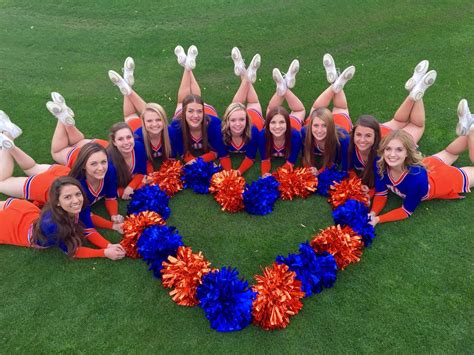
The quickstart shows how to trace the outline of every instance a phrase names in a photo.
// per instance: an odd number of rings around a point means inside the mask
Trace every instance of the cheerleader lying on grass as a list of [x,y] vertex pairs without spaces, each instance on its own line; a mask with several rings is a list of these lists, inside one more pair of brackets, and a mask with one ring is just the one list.
[[[375,224],[406,219],[413,213],[420,202],[424,200],[435,199],[461,199],[460,193],[470,192],[470,188],[474,185],[474,166],[458,168],[451,166],[463,151],[468,150],[470,159],[474,163],[474,125],[466,100],[461,100],[458,109],[459,121],[457,132],[459,136],[442,151],[432,156],[423,159],[422,155],[418,152],[411,136],[403,130],[393,131],[382,140],[379,150],[380,159],[377,163],[378,169],[376,176],[375,187],[376,191],[372,206],[370,223],[375,226]],[[387,201],[388,189],[404,199],[402,207],[393,210],[380,215]]]
[[[42,210],[29,201],[11,198],[0,202],[0,244],[4,244],[37,248],[43,248],[58,247],[71,257],[80,258],[106,257],[112,260],[119,260],[125,256],[125,252],[119,244],[112,244],[101,236],[94,228],[91,221],[90,212],[85,195],[79,182],[72,177],[60,177],[54,181],[49,191],[49,197],[48,201]],[[100,249],[96,249],[83,246],[83,242],[87,240]]]

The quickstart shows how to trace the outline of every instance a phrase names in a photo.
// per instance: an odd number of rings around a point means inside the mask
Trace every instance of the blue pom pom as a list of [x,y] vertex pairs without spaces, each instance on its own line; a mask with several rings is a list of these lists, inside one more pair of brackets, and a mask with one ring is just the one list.
[[274,205],[276,201],[280,196],[280,191],[278,190],[279,184],[273,176],[269,176],[265,178],[260,178],[249,186],[247,183],[243,195],[243,200],[245,209],[248,213],[256,215],[265,215],[271,213],[273,210]]
[[296,278],[302,282],[302,289],[305,293],[306,298],[314,293],[318,293],[322,291],[323,286],[327,288],[332,287],[336,279],[337,267],[334,257],[328,253],[317,254],[307,241],[306,243],[300,243],[299,254],[289,254],[286,258],[282,256],[277,256],[276,262],[282,264],[286,264],[290,270],[296,272]]
[[252,302],[255,297],[256,293],[249,289],[247,281],[238,279],[238,270],[224,267],[222,269],[208,274],[203,277],[202,283],[197,289],[197,297],[200,302],[200,307],[204,310],[206,317],[210,322],[211,328],[221,332],[227,332],[240,330],[250,324],[252,312]]
[[350,226],[356,233],[362,237],[365,247],[370,246],[375,236],[375,231],[373,226],[369,224],[369,218],[368,216],[369,210],[367,206],[361,202],[356,200],[348,200],[343,204],[336,208],[333,212],[333,217],[336,224],[340,224],[342,226]]
[[148,185],[136,190],[133,194],[132,199],[127,206],[127,214],[137,214],[143,211],[152,211],[158,213],[162,218],[166,220],[169,216],[171,211],[168,206],[169,200],[169,196],[164,192],[157,186]]
[[339,171],[334,164],[331,168],[327,168],[322,171],[318,176],[318,184],[317,193],[323,196],[329,196],[329,190],[332,185],[340,182],[347,177],[347,172],[343,171]]
[[178,247],[183,245],[182,238],[175,229],[175,227],[163,226],[154,225],[145,229],[142,233],[137,243],[137,250],[147,264],[150,265],[149,270],[152,270],[155,277],[161,279],[162,262],[167,260],[169,255],[176,256]]
[[187,165],[183,166],[183,175],[182,179],[184,183],[184,188],[188,188],[192,189],[195,193],[202,194],[207,194],[209,191],[210,182],[213,175],[221,170],[220,166],[215,166],[213,162],[205,163],[202,158],[198,158],[194,163]]

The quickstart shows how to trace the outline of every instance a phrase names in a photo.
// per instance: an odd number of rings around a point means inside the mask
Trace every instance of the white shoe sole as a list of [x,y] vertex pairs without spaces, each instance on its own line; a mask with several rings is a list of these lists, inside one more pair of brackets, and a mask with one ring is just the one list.
[[351,67],[346,68],[336,80],[332,85],[333,91],[334,93],[338,93],[343,90],[344,86],[346,85],[348,81],[352,79],[355,73],[355,67],[353,66],[349,66]]
[[282,96],[284,96],[287,90],[286,84],[284,79],[279,69],[275,68],[274,67],[272,75],[273,79],[275,82],[277,87],[276,88],[277,95]]
[[186,63],[186,55],[184,50],[182,46],[178,45],[175,49],[174,52],[177,58],[178,64],[179,64],[184,67]]
[[117,86],[122,94],[122,95],[127,96],[131,94],[131,89],[130,87],[124,79],[116,72],[112,70],[111,69],[108,73],[109,78],[112,82],[113,84]]
[[337,73],[334,59],[333,58],[330,54],[325,54],[323,57],[323,65],[326,71],[326,73],[327,81],[331,84],[335,82],[337,78]]
[[3,141],[2,139],[1,147],[4,149],[9,150],[13,148],[14,147],[15,147],[14,143],[10,140],[8,140],[4,139]]
[[185,68],[188,70],[192,70],[195,69],[196,65],[196,58],[198,54],[198,50],[196,46],[192,45],[188,48],[187,56],[185,64]]
[[423,77],[415,86],[410,93],[410,97],[415,101],[418,101],[422,99],[427,89],[434,84],[435,80],[436,80],[437,74],[435,70],[431,70],[423,76]]
[[255,83],[256,79],[256,74],[261,64],[261,58],[259,54],[256,54],[252,59],[247,70],[247,78],[252,84]]
[[466,99],[462,99],[458,104],[457,113],[459,121],[456,128],[456,132],[458,136],[462,136],[467,135],[472,124],[472,120],[470,112],[467,101]]
[[124,76],[124,80],[129,84],[127,85],[133,86],[134,84],[134,75],[135,65],[134,61],[132,57],[127,57],[124,63],[124,69],[123,67]]
[[296,80],[296,74],[298,73],[300,66],[299,61],[295,59],[296,60],[293,60],[289,67],[287,74],[286,73],[285,78],[286,86],[290,89],[291,89],[295,86]]
[[415,86],[422,78],[426,73],[428,69],[430,63],[426,60],[424,60],[417,64],[417,65],[414,70],[414,72],[411,78],[406,82],[405,87],[406,90],[411,91]]

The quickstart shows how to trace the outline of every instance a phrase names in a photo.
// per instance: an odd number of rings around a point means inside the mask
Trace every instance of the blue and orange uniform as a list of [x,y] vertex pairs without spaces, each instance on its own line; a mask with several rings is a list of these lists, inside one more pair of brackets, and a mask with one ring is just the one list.
[[209,151],[205,152],[203,148],[202,136],[198,138],[191,136],[192,141],[190,145],[191,148],[189,152],[184,153],[184,145],[181,127],[181,119],[174,120],[171,124],[174,130],[173,134],[170,138],[172,146],[176,149],[177,156],[183,157],[184,162],[188,162],[196,158],[201,157],[205,162],[209,162],[227,155],[227,152],[223,143],[221,129],[221,121],[217,116],[207,115],[204,118],[206,122]]
[[[77,159],[77,157],[79,154],[82,147],[75,147],[71,149],[67,155],[66,161],[66,165],[67,167],[72,168],[72,167]],[[109,143],[107,140],[97,139],[93,139],[88,143],[97,143],[103,147],[106,149]]]
[[249,117],[252,124],[254,126],[260,131],[264,129],[265,121],[264,117],[262,116],[261,112],[258,111],[252,108],[248,108],[247,107],[246,112]]
[[392,178],[388,170],[385,170],[382,177],[376,172],[375,187],[376,191],[372,206],[372,210],[377,215],[381,212],[386,203],[389,190],[401,197],[403,201],[402,207],[393,210],[379,216],[379,223],[401,220],[408,218],[415,210],[421,201],[435,199],[458,199],[463,198],[460,193],[470,192],[469,186],[470,183],[467,175],[463,170],[446,164],[441,160],[434,156],[423,159],[423,164],[427,167],[421,166],[408,166],[403,174],[396,180]]
[[231,162],[230,155],[235,154],[245,154],[245,157],[238,169],[238,170],[241,175],[249,169],[253,165],[255,160],[258,147],[259,132],[258,128],[252,125],[250,139],[246,142],[242,141],[240,146],[236,145],[233,141],[228,145],[223,144],[228,153],[228,155],[220,159],[221,164],[224,170],[231,170],[232,166]]
[[291,131],[290,148],[290,152],[286,151],[285,145],[280,147],[273,145],[271,152],[271,156],[269,157],[266,156],[266,148],[265,131],[261,131],[259,134],[259,149],[261,157],[261,174],[263,175],[271,171],[271,159],[273,158],[284,157],[288,156],[285,163],[292,166],[296,163],[302,147],[302,142],[300,132],[292,128]]
[[[136,139],[134,143],[134,148],[131,153],[132,157],[131,165],[127,166],[130,174],[132,178],[131,179],[127,186],[132,188],[134,190],[140,187],[142,184],[144,176],[147,174],[147,157],[145,148],[142,142]],[[123,195],[124,188],[119,186],[117,191],[119,196]]]
[[28,177],[23,187],[24,197],[27,200],[33,201],[41,206],[45,204],[48,198],[49,190],[53,182],[59,177],[68,175],[71,169],[68,167],[62,165],[54,164],[49,169],[44,172],[37,174]]
[[[350,137],[346,130],[336,126],[337,131],[339,132],[338,137],[340,144],[337,146],[335,159],[333,163],[337,166],[338,169],[344,171],[348,171],[348,150],[350,142]],[[315,143],[313,149],[313,153],[318,159],[322,158],[324,151],[319,148]],[[306,136],[308,129],[311,130],[308,126],[304,126],[302,130],[302,137],[304,143]],[[324,170],[325,167],[321,167],[320,171]]]
[[[47,241],[33,244],[31,240],[35,223],[40,217],[40,209],[30,202],[23,200],[10,198],[6,202],[2,211],[0,211],[0,229],[2,232],[0,235],[0,244],[14,245],[18,246],[42,248],[58,247],[67,253],[67,247],[57,239],[56,235],[58,227],[51,217],[51,213],[45,213],[41,221],[39,221],[41,230]],[[77,248],[74,257],[79,258],[105,257],[104,250],[110,243],[98,233],[93,226],[89,207],[87,206],[76,217],[76,223],[82,222],[84,229],[84,238],[101,249],[94,249],[81,246]]]

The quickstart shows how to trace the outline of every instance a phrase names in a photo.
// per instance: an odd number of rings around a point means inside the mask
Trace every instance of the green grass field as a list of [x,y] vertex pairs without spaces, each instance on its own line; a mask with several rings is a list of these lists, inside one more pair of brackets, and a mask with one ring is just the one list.
[[[438,70],[437,82],[425,95],[427,126],[419,148],[427,155],[440,151],[455,137],[456,109],[459,100],[465,96],[474,108],[473,26],[474,6],[470,1],[328,1],[181,1],[44,1],[0,0],[0,107],[25,131],[16,143],[40,162],[50,162],[50,141],[56,121],[44,107],[51,91],[60,91],[76,113],[77,125],[89,137],[106,137],[108,126],[122,119],[122,97],[106,76],[109,69],[120,70],[125,56],[133,56],[137,65],[135,89],[147,100],[161,103],[171,116],[174,109],[181,70],[173,54],[174,46],[196,44],[200,51],[195,74],[201,85],[204,99],[223,112],[238,86],[230,56],[231,47],[238,45],[247,61],[257,52],[263,56],[256,89],[264,107],[275,90],[270,71],[276,66],[285,71],[292,59],[299,58],[301,65],[295,90],[307,107],[327,85],[322,64],[323,53],[331,52],[340,68],[353,64],[358,70],[346,90],[353,119],[366,112],[388,121],[406,95],[404,85],[418,61],[429,58],[431,68]],[[461,201],[425,201],[410,220],[378,226],[374,246],[364,251],[361,262],[339,273],[335,287],[303,301],[305,306],[285,330],[268,332],[252,325],[240,332],[222,334],[210,329],[202,309],[178,307],[141,261],[128,259],[116,262],[104,259],[70,261],[58,250],[39,251],[9,246],[0,247],[1,270],[0,353],[342,353],[467,353],[473,350],[473,265],[474,195]],[[299,243],[312,237],[320,229],[333,224],[328,204],[320,196],[302,200],[277,202],[274,213],[266,217],[222,213],[211,196],[199,196],[184,190],[171,201],[172,215],[167,224],[177,226],[186,244],[203,253],[216,267],[235,266],[248,281],[278,255],[296,251]],[[258,177],[258,165],[246,177],[250,180]],[[459,167],[470,163],[466,153],[458,162]],[[390,207],[399,206],[400,200],[391,196]],[[103,232],[109,239],[119,241],[119,235]]]

